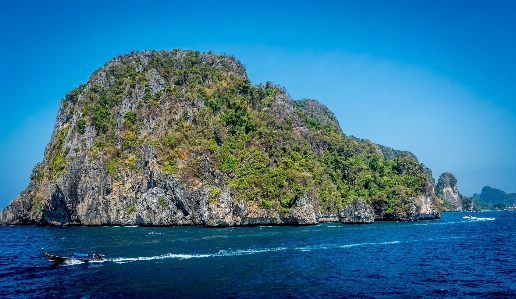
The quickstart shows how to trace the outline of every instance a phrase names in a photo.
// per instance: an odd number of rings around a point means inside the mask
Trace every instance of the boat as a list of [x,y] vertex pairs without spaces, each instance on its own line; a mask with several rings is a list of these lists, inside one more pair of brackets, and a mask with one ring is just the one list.
[[477,217],[467,214],[462,218],[467,219],[477,219]]
[[77,257],[67,257],[50,254],[45,251],[42,247],[42,251],[45,256],[48,260],[49,262],[58,263],[62,263],[68,261],[76,261],[84,263],[104,261],[104,256],[101,254],[95,254],[93,251],[91,255],[87,254],[83,254],[77,253],[73,254]]

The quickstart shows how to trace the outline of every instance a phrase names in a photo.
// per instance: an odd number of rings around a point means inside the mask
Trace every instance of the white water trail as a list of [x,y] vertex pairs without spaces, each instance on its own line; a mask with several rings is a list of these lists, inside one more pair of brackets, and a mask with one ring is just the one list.
[[298,251],[304,251],[302,252],[318,250],[340,249],[363,246],[388,245],[401,243],[398,241],[389,241],[391,242],[368,243],[346,244],[342,245],[336,244],[324,244],[311,246],[295,247],[291,248],[285,247],[261,248],[253,249],[225,250],[221,250],[217,253],[199,254],[169,253],[161,255],[145,257],[139,257],[129,258],[123,257],[108,259],[106,260],[117,263],[126,263],[138,261],[165,260],[163,259],[178,259],[180,260],[198,258],[223,257],[235,256],[250,255],[272,252],[287,251],[287,250]]

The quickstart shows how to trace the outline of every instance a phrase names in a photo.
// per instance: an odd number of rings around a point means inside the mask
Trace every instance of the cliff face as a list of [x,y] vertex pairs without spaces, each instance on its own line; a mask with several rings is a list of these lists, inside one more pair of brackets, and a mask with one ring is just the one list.
[[475,201],[473,197],[461,197],[461,201],[463,210],[466,211],[473,211],[477,210],[477,207],[475,205]]
[[446,172],[441,175],[439,179],[435,189],[436,195],[444,200],[443,211],[462,211],[463,209],[462,204],[461,197],[458,190],[456,178],[450,173]]
[[[0,213],[1,224],[79,225],[184,225],[229,226],[266,224],[276,225],[289,224],[309,225],[325,221],[370,222],[373,216],[375,220],[411,220],[439,218],[432,184],[423,166],[412,156],[401,154],[388,160],[378,150],[378,146],[368,141],[347,137],[343,134],[332,112],[315,100],[292,101],[284,90],[271,84],[251,86],[243,66],[232,57],[190,51],[175,50],[135,52],[114,58],[93,74],[87,82],[70,92],[61,102],[51,139],[45,150],[44,160],[34,167],[28,187]],[[358,210],[365,210],[364,217],[346,217]]]

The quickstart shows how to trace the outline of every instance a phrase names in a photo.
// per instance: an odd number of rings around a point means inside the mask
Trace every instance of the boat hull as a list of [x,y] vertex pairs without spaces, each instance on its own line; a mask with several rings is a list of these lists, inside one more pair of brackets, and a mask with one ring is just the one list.
[[85,263],[92,262],[104,261],[103,256],[99,255],[101,257],[91,258],[77,258],[65,257],[49,254],[42,247],[42,251],[45,256],[48,260],[49,262],[58,263],[62,263],[68,261],[76,261]]

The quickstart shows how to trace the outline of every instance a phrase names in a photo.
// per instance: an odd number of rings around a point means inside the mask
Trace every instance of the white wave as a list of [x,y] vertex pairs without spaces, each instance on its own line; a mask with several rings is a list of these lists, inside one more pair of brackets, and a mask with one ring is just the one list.
[[367,243],[346,244],[342,245],[336,244],[325,244],[310,246],[288,248],[288,247],[259,248],[251,249],[227,250],[220,250],[216,253],[206,254],[178,254],[170,253],[162,255],[146,257],[122,258],[124,257],[108,259],[108,261],[119,263],[126,263],[138,261],[165,260],[163,259],[178,259],[180,260],[196,258],[223,257],[250,255],[272,252],[287,251],[287,250],[300,251],[304,252],[318,250],[339,249],[363,246],[386,245],[401,243],[398,241],[391,241],[389,242]]
[[162,255],[156,256],[145,257],[125,258],[115,258],[109,260],[116,263],[124,263],[138,261],[160,260],[167,259],[179,259],[181,260],[186,259],[197,258],[218,257],[231,256],[248,255],[267,252],[278,251],[286,250],[286,248],[270,248],[266,249],[256,249],[238,250],[232,251],[220,250],[219,252],[211,254],[174,254],[170,253]]
[[84,262],[74,259],[69,259],[64,262],[63,261],[63,265],[69,266],[74,265],[83,264]]
[[342,245],[338,244],[326,244],[310,246],[294,248],[294,250],[308,251],[319,250],[336,249],[340,249],[365,246],[383,245],[396,244],[401,243],[398,241],[390,241],[388,242],[367,243],[345,244]]
[[289,248],[283,247],[276,247],[278,248],[273,248],[253,249],[240,250],[230,251],[221,251],[220,252],[212,256],[231,256],[246,255],[250,255],[259,253],[272,252],[284,251],[288,249]]
[[458,221],[440,221],[442,222],[437,222],[430,224],[433,225],[454,225],[462,222]]
[[117,263],[125,263],[137,261],[161,260],[166,259],[181,259],[200,258],[209,257],[213,255],[207,254],[176,254],[168,253],[170,254],[166,254],[157,256],[146,257],[124,258],[116,258],[110,259],[108,260]]
[[66,260],[61,264],[65,266],[70,266],[84,264],[92,263],[97,264],[103,263],[108,260],[90,260],[87,262],[84,261],[79,259],[71,258]]

